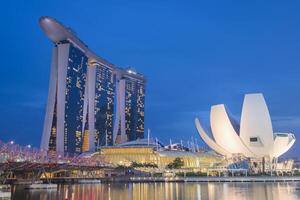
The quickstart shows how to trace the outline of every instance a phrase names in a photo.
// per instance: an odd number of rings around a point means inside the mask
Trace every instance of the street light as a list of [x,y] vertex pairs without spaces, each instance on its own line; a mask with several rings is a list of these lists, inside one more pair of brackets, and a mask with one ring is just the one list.
[[27,148],[31,148],[31,147],[30,143],[28,146],[27,144]]
[[14,143],[14,141],[12,140],[9,142],[12,146]]

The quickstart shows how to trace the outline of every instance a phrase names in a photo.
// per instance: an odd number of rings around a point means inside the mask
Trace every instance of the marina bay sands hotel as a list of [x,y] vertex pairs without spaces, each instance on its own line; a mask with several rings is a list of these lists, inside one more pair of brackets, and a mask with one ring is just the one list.
[[70,29],[65,27],[58,21],[50,17],[41,17],[39,22],[42,29],[53,43],[52,57],[50,75],[48,98],[41,145],[41,149],[62,154],[79,154],[87,151],[94,152],[98,147],[105,146],[110,146],[128,141],[132,141],[144,137],[145,77],[132,69],[122,69],[115,66],[92,52]]

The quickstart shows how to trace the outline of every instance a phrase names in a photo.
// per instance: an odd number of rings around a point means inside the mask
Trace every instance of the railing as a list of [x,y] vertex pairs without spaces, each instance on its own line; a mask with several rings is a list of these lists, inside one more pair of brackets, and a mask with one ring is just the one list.
[[41,149],[34,148],[29,145],[23,146],[16,144],[12,141],[6,143],[0,140],[0,164],[2,163],[13,162],[17,163],[21,162],[38,163],[47,163],[45,164],[53,163],[73,165],[80,166],[105,166],[108,165],[99,158],[101,157],[84,157],[79,155],[75,156],[64,156],[48,153],[50,152],[39,150]]

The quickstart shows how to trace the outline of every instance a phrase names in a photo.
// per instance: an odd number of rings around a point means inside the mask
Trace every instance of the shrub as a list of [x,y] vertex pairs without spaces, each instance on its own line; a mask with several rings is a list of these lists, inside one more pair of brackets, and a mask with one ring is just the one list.
[[179,169],[183,167],[184,165],[184,161],[180,158],[178,157],[173,160],[175,161],[173,161],[167,165],[167,168],[170,169]]

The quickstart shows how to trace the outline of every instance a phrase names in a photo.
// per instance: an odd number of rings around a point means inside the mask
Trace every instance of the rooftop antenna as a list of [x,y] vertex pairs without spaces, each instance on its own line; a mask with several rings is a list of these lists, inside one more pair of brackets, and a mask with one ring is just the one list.
[[195,144],[193,136],[191,138],[192,143],[191,141],[192,151],[195,152]]
[[150,143],[150,129],[148,129],[148,147]]
[[181,148],[183,151],[183,142],[181,138]]
[[199,152],[199,148],[198,144],[197,139],[195,139],[196,147],[196,151]]

